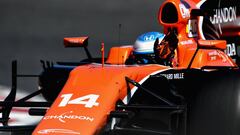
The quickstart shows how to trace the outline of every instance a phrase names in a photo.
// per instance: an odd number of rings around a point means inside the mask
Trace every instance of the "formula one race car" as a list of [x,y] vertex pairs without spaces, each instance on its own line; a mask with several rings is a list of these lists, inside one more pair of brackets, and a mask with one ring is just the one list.
[[[16,134],[25,133],[36,135],[55,134],[64,135],[62,134],[93,135],[91,134],[110,135],[174,135],[210,135],[214,134],[223,135],[229,134],[236,135],[240,134],[240,90],[239,86],[240,78],[240,73],[237,65],[224,51],[226,48],[226,40],[215,39],[217,33],[213,32],[206,35],[213,38],[205,40],[200,36],[198,24],[201,20],[201,17],[210,16],[211,13],[207,10],[201,10],[196,6],[197,2],[186,0],[166,0],[160,7],[158,19],[160,23],[164,28],[164,34],[169,35],[174,32],[178,40],[174,58],[178,64],[166,65],[162,65],[158,63],[144,64],[126,64],[134,49],[132,46],[126,46],[112,47],[107,58],[104,58],[104,44],[102,44],[102,58],[93,58],[87,49],[88,41],[88,37],[80,37],[64,38],[64,43],[65,47],[81,47],[85,49],[88,58],[78,63],[62,62],[53,63],[51,62],[43,62],[43,71],[39,76],[39,90],[22,99],[15,101],[17,77],[36,77],[33,75],[18,75],[16,61],[13,62],[13,85],[12,90],[3,102],[0,102],[2,109],[2,117],[0,121],[3,125],[0,130],[7,131],[14,131]],[[38,124],[29,126],[8,126],[10,112],[13,107],[30,107],[29,114],[35,116],[44,116]],[[27,102],[28,99],[41,93],[47,101],[45,102]],[[210,21],[205,18],[206,23],[208,23],[209,29],[216,30]]]

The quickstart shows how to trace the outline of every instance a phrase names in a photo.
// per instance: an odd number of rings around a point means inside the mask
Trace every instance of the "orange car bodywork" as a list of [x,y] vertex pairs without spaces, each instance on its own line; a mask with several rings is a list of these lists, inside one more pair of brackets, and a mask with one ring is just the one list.
[[[197,0],[193,1],[187,0],[184,1],[187,2],[190,7],[189,9],[183,7],[180,0],[166,0],[161,6],[159,10],[158,16],[158,20],[161,25],[163,26],[165,35],[167,33],[169,29],[176,29],[178,33],[178,39],[179,41],[178,46],[176,52],[176,60],[177,64],[173,64],[177,67],[186,68],[190,62],[194,54],[198,47],[201,37],[198,30],[200,29],[198,24],[194,26],[190,26],[189,21],[190,20],[195,20],[198,22],[200,17],[191,17],[190,13],[192,9],[197,9],[199,8],[195,5],[201,1]],[[222,43],[220,43],[221,48],[212,48],[216,50],[206,49],[200,49],[196,55],[193,62],[191,66],[193,68],[200,68],[204,66],[236,66],[236,65],[232,60],[230,57],[226,56],[224,52],[220,50],[225,50],[226,48],[226,42]],[[169,3],[175,6],[178,14],[177,15],[178,21],[175,23],[165,23],[162,19],[161,20],[163,11],[162,11],[166,4],[170,4]],[[196,27],[195,29],[197,32],[197,36],[193,37],[189,37],[189,31],[190,33],[189,27]],[[206,40],[204,44],[209,45],[209,48],[211,48],[211,44],[215,42],[214,44],[220,44],[215,41]]]
[[[89,65],[77,67],[72,71],[68,80],[63,89],[56,100],[46,114],[39,125],[35,130],[33,134],[42,134],[46,133],[53,134],[65,134],[54,131],[56,132],[51,132],[50,129],[67,129],[73,133],[84,135],[88,135],[95,134],[97,130],[104,126],[106,122],[108,114],[115,108],[115,103],[120,99],[124,100],[127,92],[126,87],[127,89],[125,78],[126,76],[130,78],[139,82],[145,79],[150,74],[158,73],[167,69],[167,67],[158,65],[133,66],[111,65],[106,65],[102,68],[101,64],[89,64]],[[69,102],[80,97],[88,96],[86,95],[90,95],[90,97],[83,101],[89,102],[92,98],[91,99],[91,95],[97,96],[97,99],[94,101],[95,105],[88,107],[84,103],[78,102],[75,104]],[[72,96],[69,100],[64,106],[59,106],[66,99],[62,96],[67,94],[72,94]]]
[[[156,64],[146,65],[133,65],[127,66],[123,64],[132,51],[132,47],[127,47],[113,47],[110,51],[109,56],[104,67],[100,64],[94,63],[77,67],[71,72],[68,80],[64,87],[40,123],[33,132],[34,135],[43,134],[73,134],[90,135],[95,134],[106,124],[108,115],[115,107],[116,102],[120,99],[126,103],[127,88],[125,78],[128,77],[142,84],[150,75],[162,72],[172,68]],[[161,11],[166,3],[171,3],[177,7],[179,22],[172,24],[165,24],[159,19],[160,24],[164,25],[164,32],[167,33],[168,28],[176,28],[178,32],[178,37],[179,41],[177,50],[176,51],[176,58],[177,63],[174,68],[187,68],[192,58],[198,47],[203,47],[197,53],[190,68],[200,68],[204,66],[237,66],[222,50],[226,47],[226,42],[222,41],[203,41],[197,38],[189,38],[186,30],[190,16],[183,18],[180,10],[182,10],[179,6],[181,0],[166,0],[160,8],[159,18],[161,18]],[[187,1],[192,7],[188,10],[189,14],[191,9],[196,8],[195,3]],[[132,86],[132,94],[136,88]]]

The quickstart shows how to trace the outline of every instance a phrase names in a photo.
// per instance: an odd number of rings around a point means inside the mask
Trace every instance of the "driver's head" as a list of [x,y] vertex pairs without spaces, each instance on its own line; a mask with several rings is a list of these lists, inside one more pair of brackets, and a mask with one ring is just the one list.
[[160,43],[161,41],[165,36],[163,33],[155,32],[148,32],[139,36],[136,41],[133,47],[133,55],[134,55],[137,62],[137,63],[144,64],[154,63],[154,46],[154,42],[158,39]]

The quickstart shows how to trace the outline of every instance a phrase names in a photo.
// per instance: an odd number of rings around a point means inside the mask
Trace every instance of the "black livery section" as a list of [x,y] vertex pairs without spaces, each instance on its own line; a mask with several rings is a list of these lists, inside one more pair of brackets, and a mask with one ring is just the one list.
[[109,120],[110,125],[116,124],[113,126],[108,126],[105,130],[105,134],[115,134],[120,135],[124,134],[161,135],[211,135],[215,134],[220,135],[224,135],[229,134],[236,135],[240,134],[239,126],[240,128],[240,74],[239,70],[233,70],[221,69],[218,71],[205,71],[192,69],[190,70],[171,70],[152,76],[141,85],[136,82],[127,79],[129,84],[139,87],[134,96],[129,98],[129,103],[125,105],[119,101],[116,106],[116,111],[113,112]]
[[202,32],[206,40],[207,39],[222,39],[227,40],[227,46],[226,53],[234,59],[235,59],[237,64],[239,65],[240,61],[239,60],[240,54],[239,56],[240,50],[240,40],[239,42],[240,36],[240,1],[238,0],[208,0],[202,4],[200,8],[203,10],[208,11],[208,14],[204,16],[203,22],[202,25]]

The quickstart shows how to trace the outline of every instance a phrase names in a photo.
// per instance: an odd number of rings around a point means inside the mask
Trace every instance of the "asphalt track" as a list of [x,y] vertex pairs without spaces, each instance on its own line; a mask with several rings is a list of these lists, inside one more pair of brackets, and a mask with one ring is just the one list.
[[[11,85],[11,61],[17,59],[19,67],[17,72],[27,74],[39,74],[41,71],[41,67],[40,60],[63,61],[78,61],[85,57],[84,51],[79,48],[69,49],[64,49],[63,44],[63,37],[70,36],[90,36],[89,45],[90,50],[94,56],[100,56],[100,43],[104,40],[106,47],[106,55],[107,57],[107,52],[111,46],[119,45],[119,31],[118,26],[121,24],[120,44],[133,44],[137,36],[142,33],[150,31],[162,31],[162,27],[158,24],[157,15],[159,8],[163,0],[109,0],[1,0],[0,3],[0,85],[9,86]],[[18,87],[30,92],[37,89],[37,79],[18,79]]]
[[[15,126],[32,125],[38,123],[41,119],[43,117],[39,116],[32,116],[28,115],[28,110],[29,108],[14,107],[11,112],[10,115],[11,120],[8,122],[9,126]],[[9,87],[3,86],[0,85],[0,101],[3,101],[4,99],[8,94]],[[16,98],[17,100],[22,98],[29,94],[27,94],[27,93],[22,90],[18,90],[21,92],[17,93],[17,94]],[[44,101],[43,97],[39,95],[35,97],[28,101]],[[9,132],[4,132],[0,131],[0,135],[11,135],[11,133]],[[0,115],[1,116],[2,116],[1,112]],[[0,125],[1,126],[2,126],[1,122]]]

